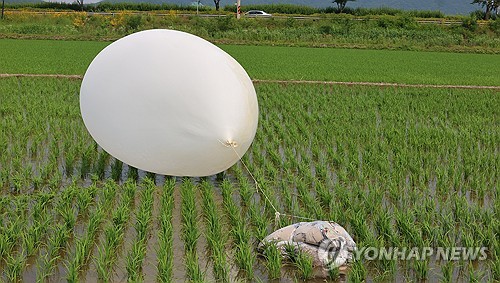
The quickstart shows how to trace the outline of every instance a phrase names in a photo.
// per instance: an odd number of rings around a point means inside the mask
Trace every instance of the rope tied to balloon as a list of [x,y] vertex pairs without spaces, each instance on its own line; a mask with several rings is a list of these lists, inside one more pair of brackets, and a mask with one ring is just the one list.
[[[106,47],[92,61],[85,74],[80,89],[80,109],[84,123],[90,134],[100,147],[115,158],[138,169],[163,175],[197,177],[213,175],[225,171],[239,160],[254,182],[257,194],[263,195],[274,211],[277,227],[281,216],[307,220],[315,219],[282,213],[276,208],[242,159],[252,143],[256,133],[259,113],[257,97],[252,81],[242,66],[222,49],[199,37],[180,31],[156,29],[138,32],[119,39]],[[205,77],[193,84],[193,78]]]
[[295,219],[300,219],[312,221],[317,220],[311,218],[299,216],[291,214],[287,214],[279,212],[265,192],[260,186],[258,182],[245,163],[240,155],[235,149],[238,145],[238,143],[234,141],[230,140],[224,142],[218,141],[226,147],[231,148],[237,157],[238,157],[239,161],[243,166],[255,184],[255,189],[258,194],[263,194],[264,198],[270,205],[274,211],[275,215],[275,227],[279,227],[280,221],[281,216],[287,217]]

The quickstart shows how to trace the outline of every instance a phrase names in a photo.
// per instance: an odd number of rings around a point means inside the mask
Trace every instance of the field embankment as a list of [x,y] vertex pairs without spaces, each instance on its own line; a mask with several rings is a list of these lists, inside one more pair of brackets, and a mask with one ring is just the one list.
[[500,21],[491,21],[479,26],[476,20],[464,19],[461,24],[447,25],[440,24],[441,19],[437,19],[436,24],[420,23],[416,18],[409,15],[381,15],[377,16],[369,15],[360,17],[347,14],[323,16],[316,18],[299,20],[287,17],[263,19],[247,18],[236,20],[233,15],[222,17],[198,17],[194,15],[178,15],[176,11],[145,12],[138,14],[128,11],[114,12],[106,15],[92,14],[81,12],[58,12],[47,14],[36,14],[29,11],[17,12],[7,11],[5,20],[0,21],[0,37],[7,38],[57,39],[111,41],[140,30],[156,28],[166,28],[184,31],[200,36],[212,42],[230,44],[263,45],[373,49],[442,51],[477,53],[500,53]]

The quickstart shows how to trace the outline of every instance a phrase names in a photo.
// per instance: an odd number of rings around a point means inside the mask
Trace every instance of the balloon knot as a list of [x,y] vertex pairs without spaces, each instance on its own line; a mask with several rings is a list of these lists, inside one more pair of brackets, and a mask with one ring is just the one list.
[[231,147],[235,148],[238,147],[238,143],[236,141],[232,141],[228,140],[225,142],[225,144],[227,147]]

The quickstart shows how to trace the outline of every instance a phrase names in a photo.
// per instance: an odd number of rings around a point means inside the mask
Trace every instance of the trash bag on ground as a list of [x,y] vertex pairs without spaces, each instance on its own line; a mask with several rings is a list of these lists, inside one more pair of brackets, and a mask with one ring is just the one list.
[[261,248],[270,243],[274,243],[283,257],[287,257],[287,251],[286,247],[293,247],[295,251],[306,253],[312,257],[314,272],[316,277],[328,277],[328,271],[334,268],[338,268],[341,273],[346,271],[348,264],[353,261],[354,257],[353,253],[356,249],[356,244],[352,238],[343,227],[336,223],[331,221],[315,221],[313,222],[300,222],[282,228],[272,233],[263,239],[259,246]]

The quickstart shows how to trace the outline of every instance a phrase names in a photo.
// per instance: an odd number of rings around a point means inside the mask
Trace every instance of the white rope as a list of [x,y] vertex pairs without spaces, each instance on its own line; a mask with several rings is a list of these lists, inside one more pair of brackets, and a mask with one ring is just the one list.
[[316,219],[315,219],[288,214],[282,213],[279,212],[265,193],[259,186],[258,182],[242,159],[242,158],[235,149],[238,145],[235,141],[229,141],[223,142],[219,140],[220,143],[226,147],[228,147],[232,149],[239,159],[241,163],[244,167],[250,176],[253,180],[256,186],[255,188],[256,188],[257,193],[259,193],[259,187],[260,189],[260,193],[264,196],[266,201],[270,204],[273,209],[275,213],[275,226],[279,225],[280,216],[284,216],[286,217],[307,220],[316,221]]

